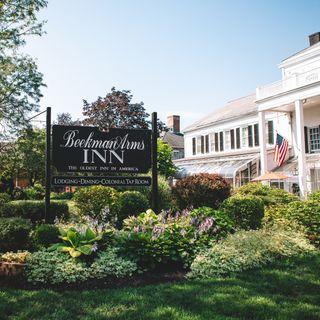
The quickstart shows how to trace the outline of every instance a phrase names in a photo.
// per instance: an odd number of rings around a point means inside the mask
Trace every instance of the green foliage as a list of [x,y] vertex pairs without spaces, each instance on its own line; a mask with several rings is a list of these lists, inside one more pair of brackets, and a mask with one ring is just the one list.
[[12,131],[16,132],[20,127],[29,125],[27,120],[29,112],[38,110],[41,94],[40,89],[43,85],[42,80],[42,74],[38,72],[36,64],[29,56],[19,53],[19,47],[25,44],[27,36],[41,35],[43,23],[38,23],[36,15],[40,10],[46,6],[47,1],[43,0],[30,0],[26,2],[25,0],[9,0],[0,2],[0,102],[0,119],[4,128],[9,129],[8,137]]
[[23,188],[19,187],[15,187],[12,191],[12,199],[15,200],[27,200],[27,196]]
[[[17,201],[12,201],[3,205],[0,209],[0,216],[7,217],[15,216],[16,217],[20,217],[28,219],[33,223],[40,221],[44,219],[45,207],[45,202],[37,200],[15,200]],[[51,201],[50,210],[47,220],[49,223],[53,223],[56,217],[59,218],[68,217],[68,206],[65,202],[57,201]]]
[[92,275],[95,279],[118,278],[129,277],[133,275],[137,270],[137,264],[133,261],[127,258],[119,256],[117,248],[111,247],[99,253],[97,258],[92,264],[90,268]]
[[312,193],[308,196],[308,200],[316,201],[320,202],[320,191],[315,191],[317,192]]
[[162,211],[158,216],[152,210],[148,210],[136,217],[130,217],[124,220],[124,230],[119,233],[120,238],[117,243],[121,246],[122,251],[133,259],[136,259],[141,269],[148,269],[177,267],[188,266],[191,262],[196,251],[200,248],[207,245],[212,241],[225,237],[227,233],[232,231],[232,222],[222,213],[209,208],[202,207],[191,212],[187,210],[172,215]]
[[196,208],[202,206],[206,206],[214,208],[218,208],[221,203],[230,195],[230,186],[228,182],[222,177],[216,174],[211,174],[203,173],[190,176],[179,180],[173,188],[173,194],[180,208],[184,208],[192,206]]
[[191,266],[191,270],[187,276],[194,278],[209,278],[217,276],[226,275],[262,266],[275,261],[280,258],[297,256],[303,254],[314,252],[315,248],[306,240],[304,234],[295,228],[290,229],[280,225],[267,226],[262,229],[246,231],[239,231],[232,235],[230,235],[224,240],[218,243],[213,244],[209,249],[203,251],[196,257]]
[[160,174],[166,177],[166,178],[171,177],[175,174],[177,169],[173,163],[172,158],[172,154],[173,150],[171,146],[164,142],[160,139],[158,139],[157,144],[157,152],[158,170]]
[[32,238],[32,242],[36,248],[48,247],[49,246],[59,241],[59,234],[60,236],[59,230],[55,225],[47,224],[39,224],[33,231],[31,237]]
[[298,197],[282,189],[272,188],[268,186],[261,183],[248,183],[235,190],[235,194],[244,196],[251,195],[261,198],[265,206],[272,205],[287,204],[295,201],[299,201]]
[[318,246],[320,246],[320,202],[316,200],[309,200],[305,201],[295,201],[286,205],[280,206],[272,206],[266,209],[265,215],[264,222],[270,222],[277,221],[285,219],[290,223],[296,223],[304,227],[307,235],[310,240]]
[[51,192],[50,198],[54,200],[71,200],[73,197],[73,193],[71,192],[58,192],[60,193]]
[[29,234],[31,230],[31,225],[29,221],[25,219],[19,218],[0,218],[0,252],[5,251],[23,249],[27,248],[29,243]]
[[148,209],[149,205],[148,199],[141,193],[137,191],[126,191],[119,194],[118,203],[119,207],[118,220],[122,221],[123,220],[132,215],[137,215],[142,212],[143,212]]
[[41,184],[37,183],[34,186],[25,188],[24,190],[27,198],[27,200],[43,200],[45,195],[45,190],[44,188]]
[[26,277],[28,281],[35,284],[39,283],[47,285],[51,284],[72,283],[81,282],[87,280],[90,276],[90,272],[83,261],[76,259],[71,259],[70,256],[58,251],[54,251],[50,252],[46,251],[39,251],[31,254],[27,257],[27,263],[25,271]]
[[[0,154],[0,161],[1,177],[12,178],[18,173],[28,179],[30,185],[32,186],[37,182],[44,182],[45,162],[45,130],[27,128],[27,129],[20,131],[17,140],[8,147],[6,151]],[[36,189],[30,189],[30,195],[42,193],[43,191],[39,185]]]
[[225,211],[229,216],[235,223],[236,227],[247,230],[252,229],[258,229],[261,225],[262,219],[264,215],[264,206],[263,202],[260,197],[250,195],[244,196],[239,195],[235,195],[228,198],[222,203],[221,210]]
[[60,234],[59,238],[64,242],[53,244],[49,249],[49,251],[53,251],[68,252],[72,258],[76,258],[82,255],[82,254],[86,255],[90,255],[97,250],[97,242],[102,239],[102,235],[95,232],[91,228],[86,228],[83,232],[79,231],[74,228],[70,228],[67,230],[59,229]]
[[[132,103],[133,96],[130,90],[117,90],[114,86],[109,93],[107,93],[105,97],[99,97],[95,102],[89,103],[84,99],[83,113],[84,117],[83,123],[86,125],[92,125],[97,126],[101,129],[117,128],[136,129],[147,129],[151,126],[150,116],[145,110],[143,102],[136,103]],[[158,127],[160,132],[166,127],[162,122],[158,120]]]
[[[118,207],[117,203],[118,199],[118,192],[114,189],[109,187],[101,186],[91,186],[89,187],[79,188],[74,195],[74,199],[76,207],[78,208],[81,215],[85,216],[87,215],[93,218],[101,220],[105,219],[110,222],[114,222],[116,216],[118,212]],[[108,214],[105,218],[104,211],[107,207],[108,211]]]
[[0,193],[0,206],[2,206],[2,205],[11,201],[11,197],[6,193]]

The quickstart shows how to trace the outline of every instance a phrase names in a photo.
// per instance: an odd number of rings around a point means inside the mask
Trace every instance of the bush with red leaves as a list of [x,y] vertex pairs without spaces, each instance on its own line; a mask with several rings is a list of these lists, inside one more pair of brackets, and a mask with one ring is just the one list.
[[224,200],[230,196],[230,185],[224,178],[219,175],[215,174],[201,173],[184,178],[178,181],[173,188],[173,194],[177,202],[178,206],[182,209],[191,206],[195,208],[203,206],[207,206],[216,209]]

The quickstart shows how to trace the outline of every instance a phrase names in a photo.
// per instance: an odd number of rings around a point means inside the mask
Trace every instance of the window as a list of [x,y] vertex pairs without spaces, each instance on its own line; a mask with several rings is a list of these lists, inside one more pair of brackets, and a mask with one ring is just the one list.
[[240,128],[237,128],[236,131],[236,148],[239,149],[240,149],[241,145],[240,147],[240,140],[241,142],[240,137]]
[[230,150],[231,148],[231,138],[230,131],[225,131],[225,150]]
[[253,132],[251,124],[249,127],[248,125],[248,143],[249,147],[253,147]]
[[259,146],[259,126],[258,124],[254,124],[254,144],[255,146]]
[[196,140],[197,144],[196,149],[196,153],[199,154],[201,153],[201,136],[199,136],[195,139],[198,139]]
[[219,150],[219,137],[218,133],[215,133],[215,151],[218,152]]
[[274,130],[273,121],[271,120],[270,121],[269,120],[267,124],[268,130],[267,129],[268,134],[268,143],[270,144],[274,144]]
[[212,133],[208,136],[210,136],[210,150],[212,153],[215,149],[215,135],[216,134]]
[[203,155],[204,151],[204,136],[201,136],[201,152]]
[[246,147],[244,148],[248,147],[248,127],[243,127],[242,130],[242,147]]
[[319,127],[312,127],[314,128],[309,128],[309,135],[310,151],[313,152],[320,152],[320,131]]
[[192,154],[195,155],[196,155],[196,138],[192,138]]
[[205,153],[209,153],[209,135],[205,135]]
[[220,140],[219,138],[220,142],[219,140],[220,143],[220,151],[223,151],[224,149],[224,143],[223,132],[220,132],[219,135]]
[[235,131],[233,128],[231,131],[230,129],[231,141],[231,149],[235,149]]

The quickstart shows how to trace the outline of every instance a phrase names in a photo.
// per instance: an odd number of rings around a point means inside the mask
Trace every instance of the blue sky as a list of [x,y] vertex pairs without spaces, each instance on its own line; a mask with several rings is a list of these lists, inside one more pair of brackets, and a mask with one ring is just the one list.
[[47,34],[40,38],[29,39],[25,51],[37,58],[40,70],[43,74],[47,88],[43,90],[42,108],[52,106],[54,114],[68,111],[76,118],[82,115],[82,98],[92,102],[99,96],[104,96],[113,87],[132,90],[135,101],[143,101],[148,112],[157,111],[163,120],[170,114],[180,114],[182,118],[182,127],[188,125],[230,100],[252,93],[257,86],[278,80],[281,75],[276,65],[284,58],[308,46],[307,36],[320,30],[319,16],[320,8],[320,0],[281,0],[257,1],[241,0],[105,0],[50,0],[47,8],[38,17],[48,20],[45,29]]

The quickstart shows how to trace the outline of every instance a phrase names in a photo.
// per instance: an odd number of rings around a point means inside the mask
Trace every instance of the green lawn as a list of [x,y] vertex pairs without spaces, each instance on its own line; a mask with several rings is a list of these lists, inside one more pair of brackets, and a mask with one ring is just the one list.
[[60,319],[128,319],[180,319],[268,319],[320,319],[320,254],[316,257],[307,258],[291,263],[284,263],[280,265],[249,272],[233,277],[224,279],[218,278],[206,281],[193,281],[181,283],[153,285],[137,288],[108,289],[102,290],[56,292],[51,290],[27,291],[10,289],[0,290],[0,319]]

